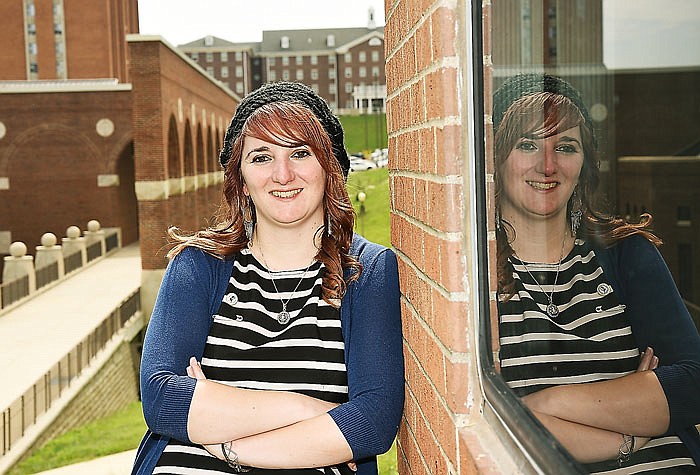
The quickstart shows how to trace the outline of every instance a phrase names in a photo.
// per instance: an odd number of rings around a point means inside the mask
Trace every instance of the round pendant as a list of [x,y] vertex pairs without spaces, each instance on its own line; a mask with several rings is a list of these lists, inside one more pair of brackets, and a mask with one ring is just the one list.
[[238,302],[238,298],[236,294],[232,293],[231,294],[227,294],[224,299],[226,302],[228,304],[232,306],[236,305]]
[[551,317],[556,317],[559,313],[558,307],[552,303],[551,303],[547,306],[546,311],[546,313]]
[[289,322],[290,318],[290,314],[286,311],[282,311],[278,313],[277,318],[278,322],[281,324],[285,324]]

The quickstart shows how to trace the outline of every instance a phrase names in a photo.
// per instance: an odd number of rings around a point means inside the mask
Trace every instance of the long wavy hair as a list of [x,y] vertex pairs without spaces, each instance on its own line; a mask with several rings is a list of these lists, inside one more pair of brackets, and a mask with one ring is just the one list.
[[596,141],[592,126],[573,102],[565,96],[550,92],[538,92],[524,96],[513,102],[504,114],[501,122],[495,133],[495,200],[497,216],[497,259],[498,293],[508,299],[514,292],[513,270],[508,259],[514,254],[511,244],[515,240],[516,231],[513,226],[501,217],[500,204],[502,189],[501,170],[513,148],[521,137],[530,137],[538,139],[549,137],[578,126],[581,134],[584,159],[578,183],[572,196],[567,203],[567,223],[570,228],[570,213],[574,207],[582,211],[581,225],[575,237],[594,242],[597,246],[605,248],[612,246],[618,241],[634,234],[640,234],[657,246],[661,244],[661,240],[648,229],[653,218],[647,213],[642,214],[638,223],[632,223],[604,212],[596,201],[596,191],[600,181]]
[[[170,228],[167,233],[176,244],[167,255],[171,259],[188,246],[196,247],[218,258],[228,258],[249,245],[244,226],[244,215],[255,221],[255,206],[242,191],[244,183],[241,173],[242,152],[245,138],[252,137],[286,147],[309,145],[326,174],[325,190],[323,200],[325,214],[323,227],[316,232],[321,244],[315,258],[326,266],[322,282],[322,293],[324,300],[337,308],[346,291],[348,284],[358,278],[362,268],[360,263],[349,254],[353,233],[355,214],[346,189],[344,177],[340,166],[333,154],[331,141],[317,117],[303,103],[292,101],[268,103],[257,108],[246,121],[241,132],[232,144],[230,157],[225,168],[222,202],[215,218],[216,224],[190,235],[183,234],[176,228]],[[344,269],[351,269],[347,282],[344,278]]]

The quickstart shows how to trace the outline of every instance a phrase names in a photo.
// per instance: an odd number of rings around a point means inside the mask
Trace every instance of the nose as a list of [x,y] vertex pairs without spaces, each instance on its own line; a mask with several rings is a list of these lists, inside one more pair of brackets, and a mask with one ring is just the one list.
[[282,159],[276,160],[272,177],[273,181],[282,185],[286,184],[290,182],[294,179],[294,173],[293,166],[290,160],[283,158]]
[[538,163],[538,167],[537,171],[547,177],[552,175],[556,172],[557,164],[556,152],[550,147],[545,147],[543,152],[541,153],[541,157]]

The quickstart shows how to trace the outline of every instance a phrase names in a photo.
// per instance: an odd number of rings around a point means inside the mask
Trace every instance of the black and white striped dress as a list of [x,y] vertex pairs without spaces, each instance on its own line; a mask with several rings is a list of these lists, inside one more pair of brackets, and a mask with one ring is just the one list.
[[[640,357],[625,310],[606,278],[591,246],[578,239],[571,253],[562,260],[556,286],[553,290],[558,264],[527,263],[528,268],[539,284],[534,281],[522,262],[515,256],[509,258],[514,270],[515,295],[509,300],[500,299],[498,306],[501,374],[517,395],[522,396],[553,386],[614,379],[636,371]],[[655,437],[641,449],[633,454],[630,461],[619,467],[616,460],[586,465],[592,473],[622,474],[643,473],[698,473],[689,452],[677,436]],[[549,302],[547,297],[554,290],[552,302],[559,308],[559,315],[550,318],[545,311]]]
[[[278,292],[270,279],[270,272],[245,248],[235,258],[230,280],[218,312],[214,315],[201,364],[207,379],[238,387],[252,389],[291,391],[338,403],[347,401],[348,388],[339,310],[326,303],[322,298],[321,286],[325,267],[317,261],[308,269],[272,272]],[[200,446],[171,439],[154,470],[154,474],[184,474],[209,475],[235,473],[224,463],[212,456]],[[344,464],[336,467],[292,470],[272,470],[254,469],[250,474],[331,474],[342,475],[354,473]],[[277,315],[282,308],[281,298],[285,301],[293,296],[286,306],[292,318],[285,324],[278,323]]]

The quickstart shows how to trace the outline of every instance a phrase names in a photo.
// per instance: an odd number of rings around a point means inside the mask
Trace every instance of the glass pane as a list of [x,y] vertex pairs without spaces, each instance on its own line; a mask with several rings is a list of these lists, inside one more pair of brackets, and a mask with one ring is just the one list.
[[[700,1],[683,0],[491,0],[491,60],[493,64],[493,150],[486,151],[493,159],[497,226],[498,316],[497,365],[505,381],[561,443],[592,472],[645,464],[690,466],[700,453],[677,437],[700,441],[695,426],[700,420],[700,405],[692,390],[700,379],[700,211],[700,47]],[[662,399],[636,398],[632,394],[648,394],[661,390]],[[652,383],[637,373],[656,371]],[[670,423],[672,435],[661,437]]]

